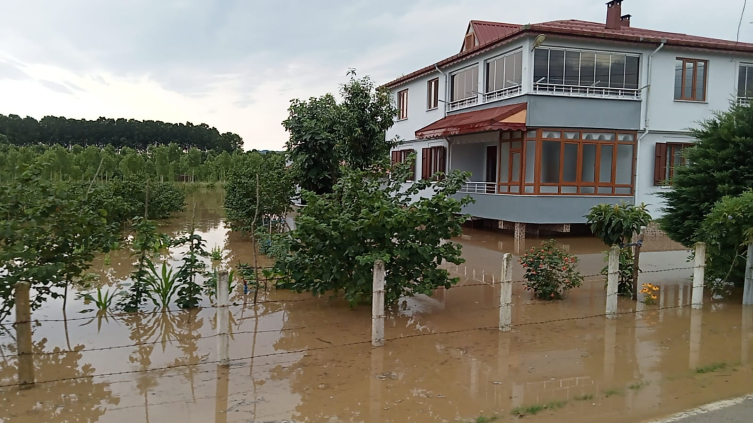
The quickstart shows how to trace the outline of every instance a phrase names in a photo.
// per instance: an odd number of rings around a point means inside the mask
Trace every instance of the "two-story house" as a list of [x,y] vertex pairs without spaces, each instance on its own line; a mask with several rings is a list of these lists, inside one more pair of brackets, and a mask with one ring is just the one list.
[[621,0],[608,2],[606,23],[566,20],[523,25],[471,20],[459,53],[385,84],[394,95],[398,110],[398,119],[386,137],[398,137],[404,142],[391,153],[394,161],[406,160],[411,152],[417,152],[415,179],[428,178],[436,171],[464,170],[473,175],[461,190],[476,200],[464,210],[475,217],[499,221],[499,228],[515,229],[516,238],[523,238],[527,227],[569,232],[571,224],[583,224],[590,207],[602,203],[647,203],[653,217],[661,216],[662,203],[656,192],[670,188],[674,168],[683,164],[682,150],[693,142],[688,129],[718,110],[727,110],[731,101],[746,101],[753,88],[753,44],[692,36],[631,27],[631,15],[621,15]]

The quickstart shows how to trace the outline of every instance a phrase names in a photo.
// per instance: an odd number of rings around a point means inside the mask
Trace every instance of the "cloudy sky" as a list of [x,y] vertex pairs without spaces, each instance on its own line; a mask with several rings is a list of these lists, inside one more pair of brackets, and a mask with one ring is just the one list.
[[[562,19],[605,21],[605,0],[547,0],[525,1],[499,0],[245,0],[0,0],[0,114],[28,115],[38,118],[48,115],[95,119],[99,116],[200,123],[216,126],[219,130],[240,133],[247,149],[280,149],[288,137],[279,123],[286,117],[289,100],[336,92],[348,68],[356,68],[359,75],[369,75],[380,84],[458,52],[469,19],[522,23]],[[633,26],[734,40],[744,0],[624,0],[623,13],[631,13]],[[753,10],[745,14],[739,40],[753,43]]]

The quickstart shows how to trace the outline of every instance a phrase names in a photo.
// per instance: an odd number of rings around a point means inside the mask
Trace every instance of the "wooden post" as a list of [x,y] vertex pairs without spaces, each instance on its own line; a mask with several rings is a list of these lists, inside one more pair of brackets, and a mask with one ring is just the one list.
[[609,252],[608,267],[608,278],[606,300],[606,313],[608,318],[612,319],[616,318],[618,294],[618,286],[620,246],[612,246]]
[[229,302],[229,289],[228,272],[224,270],[218,271],[217,286],[217,307],[216,311],[217,321],[217,343],[219,366],[229,366],[229,336],[228,338],[229,312],[228,308]]
[[706,247],[704,243],[698,242],[695,246],[695,257],[694,266],[693,283],[691,304],[694,309],[698,309],[702,308],[703,300],[703,291],[705,267],[705,255]]
[[18,381],[20,389],[29,389],[33,387],[35,383],[34,374],[34,366],[32,346],[31,316],[30,299],[30,284],[27,282],[19,282],[15,286],[16,326],[18,356]]
[[374,262],[373,281],[372,316],[372,345],[375,347],[382,347],[384,344],[384,316],[385,286],[385,262],[378,260]]
[[641,246],[644,239],[644,228],[642,228],[635,240],[634,255],[633,272],[632,276],[633,282],[633,288],[632,299],[636,302],[638,298],[639,286],[638,278],[639,280],[639,265],[641,249]]
[[499,330],[505,332],[511,330],[512,302],[512,254],[505,253],[503,257],[500,287],[500,300],[499,323]]
[[746,267],[744,287],[743,301],[743,305],[753,305],[753,243],[748,245]]

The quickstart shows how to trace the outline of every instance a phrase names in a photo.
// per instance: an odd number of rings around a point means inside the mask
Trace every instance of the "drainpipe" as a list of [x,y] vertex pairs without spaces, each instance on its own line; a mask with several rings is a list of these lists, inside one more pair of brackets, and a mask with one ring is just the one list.
[[[448,85],[447,74],[440,70],[436,63],[433,67],[444,77],[445,87],[445,98],[443,104],[444,104],[443,109],[443,117],[447,117],[447,107],[448,89],[449,83]],[[452,145],[447,138],[448,145],[447,162],[447,169],[445,169],[445,173],[449,173],[449,169],[451,169],[452,154]]]
[[653,56],[665,46],[666,39],[662,39],[660,45],[649,55],[648,62],[646,89],[645,111],[644,124],[644,133],[638,138],[636,147],[635,182],[634,197],[637,202],[639,191],[638,174],[640,167],[640,149],[642,140],[649,132],[649,105],[652,70],[652,64]]

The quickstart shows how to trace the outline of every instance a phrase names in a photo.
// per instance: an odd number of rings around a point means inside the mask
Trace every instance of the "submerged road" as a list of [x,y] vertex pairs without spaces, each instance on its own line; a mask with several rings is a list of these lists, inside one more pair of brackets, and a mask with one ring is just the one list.
[[650,423],[748,423],[753,422],[753,395],[749,395],[744,397],[712,403],[701,407],[683,412],[668,418],[653,421]]

